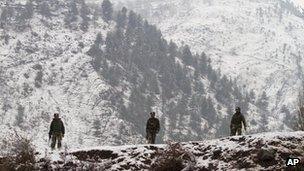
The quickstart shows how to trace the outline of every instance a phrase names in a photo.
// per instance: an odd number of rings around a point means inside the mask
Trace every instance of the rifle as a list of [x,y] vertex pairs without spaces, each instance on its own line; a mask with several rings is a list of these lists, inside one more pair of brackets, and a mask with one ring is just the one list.
[[50,141],[52,136],[50,135],[49,134],[48,145],[49,147],[50,145]]

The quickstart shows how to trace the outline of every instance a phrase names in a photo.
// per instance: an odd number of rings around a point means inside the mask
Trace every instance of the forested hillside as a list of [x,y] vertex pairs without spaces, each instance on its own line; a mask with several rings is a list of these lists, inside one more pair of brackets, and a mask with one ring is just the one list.
[[266,115],[267,121],[267,128],[271,130],[286,130],[294,128],[292,123],[299,112],[297,105],[299,91],[301,91],[303,86],[303,56],[304,38],[302,33],[304,30],[304,9],[303,1],[297,0],[258,0],[254,1],[248,0],[241,1],[235,0],[172,0],[168,1],[156,0],[116,0],[118,6],[125,5],[141,14],[151,22],[157,25],[167,39],[171,39],[179,45],[188,44],[194,52],[204,52],[211,60],[213,68],[220,68],[223,74],[236,79],[239,85],[246,87],[255,91],[257,97],[261,97],[265,95],[269,97],[267,108],[270,112]]
[[111,3],[105,0],[96,7],[86,4],[84,0],[33,0],[23,4],[9,2],[1,6],[1,12],[0,87],[0,119],[1,137],[15,130],[31,135],[38,146],[43,147],[47,145],[47,133],[52,116],[54,112],[59,112],[66,126],[65,144],[71,147],[95,145],[110,145],[143,143],[145,135],[145,125],[151,111],[155,111],[161,122],[161,131],[157,142],[162,142],[169,139],[180,141],[198,140],[228,135],[230,118],[234,111],[235,106],[240,106],[248,122],[250,132],[266,131],[267,95],[256,97],[254,92],[239,86],[238,82],[222,74],[220,70],[214,70],[210,59],[205,53],[197,54],[191,52],[191,48],[187,45],[177,46],[174,42],[164,39],[160,30],[150,24],[139,15],[124,8],[115,12]]

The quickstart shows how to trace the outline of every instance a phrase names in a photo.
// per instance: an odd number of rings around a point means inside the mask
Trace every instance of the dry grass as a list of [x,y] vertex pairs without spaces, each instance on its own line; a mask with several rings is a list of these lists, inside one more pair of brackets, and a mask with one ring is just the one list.
[[193,162],[192,159],[192,155],[184,149],[183,148],[180,143],[168,142],[167,147],[165,150],[157,152],[157,156],[156,160],[152,164],[150,170],[153,171],[180,171],[184,169],[188,164],[189,167],[189,163]]
[[16,131],[13,135],[6,139],[2,141],[2,148],[3,148],[7,149],[3,155],[3,161],[2,165],[0,169],[5,170],[30,171],[35,169],[36,158],[35,157],[36,152],[31,140],[29,138],[19,135]]

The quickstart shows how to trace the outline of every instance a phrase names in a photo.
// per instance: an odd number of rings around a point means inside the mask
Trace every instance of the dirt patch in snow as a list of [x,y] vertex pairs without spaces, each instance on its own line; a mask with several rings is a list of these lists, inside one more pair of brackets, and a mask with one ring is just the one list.
[[112,151],[108,150],[93,150],[89,151],[82,151],[71,153],[71,155],[78,157],[76,158],[82,161],[86,161],[90,160],[98,161],[102,159],[112,159],[112,160],[117,158],[118,156],[118,154],[116,154]]

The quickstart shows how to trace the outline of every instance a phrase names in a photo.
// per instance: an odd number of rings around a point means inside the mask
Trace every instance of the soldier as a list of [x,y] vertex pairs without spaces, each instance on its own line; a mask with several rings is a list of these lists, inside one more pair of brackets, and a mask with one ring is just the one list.
[[239,135],[243,134],[242,133],[242,123],[243,123],[245,131],[246,131],[246,124],[244,116],[241,114],[241,110],[238,106],[236,109],[236,113],[234,114],[232,118],[230,127],[231,131],[231,136],[237,135],[235,134],[237,133]]
[[156,117],[155,119],[155,112],[151,112],[150,114],[151,116],[148,120],[146,126],[146,138],[150,144],[155,144],[155,140],[156,134],[159,132],[160,128],[159,121]]
[[63,136],[64,138],[65,130],[64,125],[62,121],[59,117],[59,114],[55,112],[54,117],[51,123],[49,134],[49,139],[52,139],[51,147],[53,151],[54,147],[55,148],[56,142],[57,140],[57,148],[60,149],[61,147],[61,143]]

